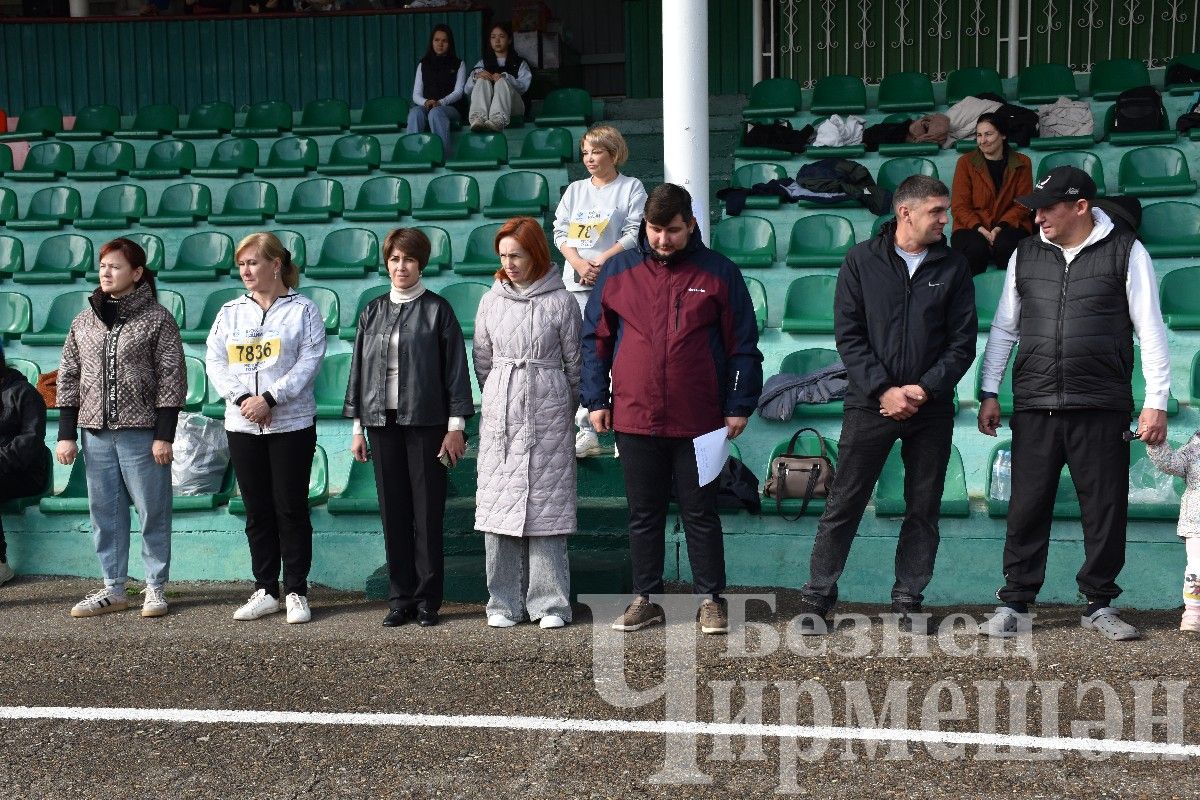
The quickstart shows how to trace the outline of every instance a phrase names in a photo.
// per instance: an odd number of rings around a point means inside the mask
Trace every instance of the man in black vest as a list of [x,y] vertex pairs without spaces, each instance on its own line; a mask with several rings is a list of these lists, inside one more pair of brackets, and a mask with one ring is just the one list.
[[923,592],[931,579],[939,542],[939,514],[956,410],[955,387],[975,358],[977,333],[974,287],[967,259],[947,246],[943,232],[951,199],[946,184],[929,176],[915,175],[903,180],[894,193],[895,220],[884,225],[879,234],[851,249],[839,272],[834,304],[835,338],[849,378],[836,473],[816,535],[810,561],[810,579],[802,590],[801,636],[823,634],[829,629],[825,620],[837,599],[837,586],[867,503],[892,448],[899,440],[905,469],[906,512],[898,534],[892,604],[902,629],[924,634],[931,633],[930,617],[922,612]]
[[1133,334],[1140,340],[1146,396],[1138,422],[1138,437],[1148,444],[1159,444],[1166,438],[1166,406],[1170,384],[1169,354],[1152,261],[1133,233],[1117,229],[1107,214],[1092,205],[1097,189],[1089,175],[1074,167],[1058,167],[1037,184],[1033,193],[1016,201],[1034,211],[1039,234],[1023,240],[1012,257],[984,355],[978,430],[994,437],[1001,418],[996,393],[1013,345],[1020,342],[1013,373],[1011,492],[1003,566],[1006,585],[996,594],[1003,604],[979,629],[980,634],[996,637],[1015,636],[1044,581],[1054,500],[1062,466],[1068,465],[1080,501],[1086,560],[1075,578],[1088,604],[1081,618],[1082,626],[1113,640],[1137,639],[1140,633],[1108,605],[1121,591],[1115,580],[1124,565],[1128,500],[1129,445],[1125,437],[1135,407],[1132,392]]

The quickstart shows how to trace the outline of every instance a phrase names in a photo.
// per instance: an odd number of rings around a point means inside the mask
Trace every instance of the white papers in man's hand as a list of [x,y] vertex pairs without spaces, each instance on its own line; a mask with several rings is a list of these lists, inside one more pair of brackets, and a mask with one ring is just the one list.
[[695,438],[694,443],[698,475],[698,486],[706,486],[717,478],[730,453],[730,444],[727,434],[727,428],[723,427]]

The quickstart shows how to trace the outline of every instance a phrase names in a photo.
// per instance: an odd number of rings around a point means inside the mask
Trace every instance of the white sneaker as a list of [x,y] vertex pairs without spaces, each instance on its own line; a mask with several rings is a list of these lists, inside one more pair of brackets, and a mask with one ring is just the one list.
[[5,562],[0,562],[0,585],[2,585],[13,579],[15,574],[11,567]]
[[270,595],[263,589],[258,589],[246,602],[234,612],[234,619],[244,621],[256,619],[279,611],[280,607],[278,599]]
[[141,617],[157,617],[164,616],[168,611],[168,606],[165,596],[164,588],[161,586],[155,586],[147,585],[142,592],[144,599],[141,611]]
[[311,619],[311,611],[306,597],[293,593],[289,593],[285,599],[287,611],[286,618],[287,623],[292,624],[300,624],[309,622]]
[[564,627],[566,624],[564,620],[559,616],[555,615],[547,615],[542,617],[539,623],[541,629],[555,629]]
[[123,588],[110,587],[106,586],[89,594],[72,608],[70,613],[72,617],[79,618],[96,616],[108,613],[123,611],[128,608],[128,599]]
[[577,434],[575,441],[575,453],[577,458],[584,458],[601,454],[602,450],[597,434],[593,431],[587,430],[580,430]]
[[514,626],[518,623],[517,622],[501,614],[493,614],[488,616],[487,621],[488,626],[495,628],[506,628]]

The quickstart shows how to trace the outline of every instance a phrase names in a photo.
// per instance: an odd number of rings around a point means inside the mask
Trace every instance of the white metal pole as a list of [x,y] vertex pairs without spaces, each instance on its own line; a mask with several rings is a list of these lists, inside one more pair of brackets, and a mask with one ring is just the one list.
[[683,186],[692,196],[694,214],[700,225],[705,243],[709,240],[709,220],[708,29],[708,0],[662,0],[663,114],[664,176],[666,181]]
[[1019,71],[1019,53],[1020,33],[1019,29],[1020,21],[1019,6],[1020,0],[1008,0],[1008,36],[1007,45],[1008,67],[1008,77],[1015,77]]
[[765,56],[765,32],[763,28],[762,0],[753,0],[752,4],[751,45],[755,54],[752,65],[752,83],[759,83],[763,78],[763,63]]

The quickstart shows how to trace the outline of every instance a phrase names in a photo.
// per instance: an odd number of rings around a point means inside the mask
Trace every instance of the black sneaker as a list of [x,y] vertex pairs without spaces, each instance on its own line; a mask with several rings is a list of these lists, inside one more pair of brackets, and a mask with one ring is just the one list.
[[798,633],[802,636],[815,636],[828,634],[831,629],[830,621],[827,616],[829,611],[806,599],[800,599],[800,612],[801,616]]
[[923,612],[920,604],[908,604],[892,603],[891,612],[898,615],[898,627],[901,632],[910,633],[918,635],[936,635],[937,627],[931,615]]

